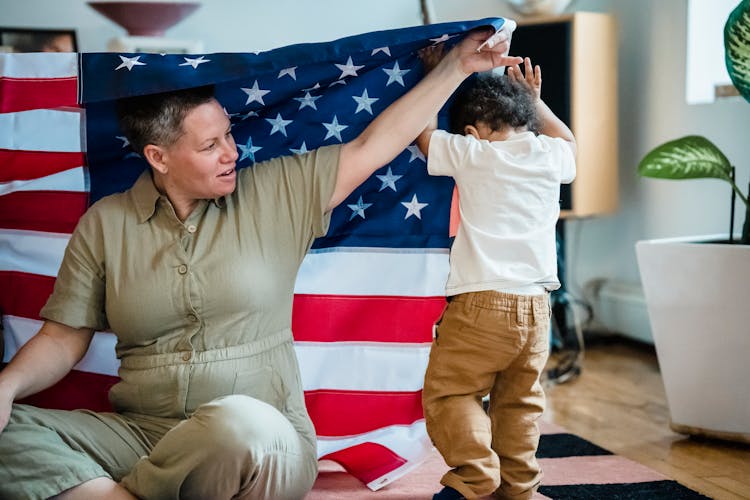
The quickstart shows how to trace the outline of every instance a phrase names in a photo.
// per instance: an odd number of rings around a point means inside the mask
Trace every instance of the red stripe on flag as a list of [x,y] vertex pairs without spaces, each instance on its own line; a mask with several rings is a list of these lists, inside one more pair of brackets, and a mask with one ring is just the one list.
[[294,298],[292,324],[295,340],[323,342],[360,341],[408,343],[426,343],[432,341],[432,325],[439,317],[446,303],[444,297],[399,297],[318,295],[296,294]]
[[71,106],[78,106],[77,97],[77,76],[56,78],[14,78],[4,77],[0,78],[0,113],[16,112],[34,109],[44,109]]
[[85,165],[85,157],[83,153],[77,152],[52,152],[30,151],[0,149],[0,182],[7,182],[19,180],[29,180],[44,177],[49,175]]
[[62,233],[72,233],[80,218],[86,210],[88,203],[88,193],[82,192],[48,191],[18,191],[0,197],[0,227],[7,229],[18,229]]
[[73,370],[55,385],[17,402],[44,408],[60,409],[64,410],[85,409],[101,412],[111,412],[112,408],[108,398],[109,389],[119,381],[118,377]]
[[423,418],[421,402],[421,391],[408,392],[316,390],[305,392],[305,401],[308,412],[315,425],[317,435],[330,437],[360,434],[393,425],[409,425]]
[[55,278],[53,277],[15,271],[0,271],[0,290],[11,291],[11,293],[0,293],[0,310],[4,314],[40,320],[39,312],[51,294],[54,287]]
[[377,443],[367,442],[326,455],[320,458],[334,461],[340,464],[351,474],[356,477],[361,481],[367,484],[380,477],[385,475],[406,463],[406,460],[389,449]]

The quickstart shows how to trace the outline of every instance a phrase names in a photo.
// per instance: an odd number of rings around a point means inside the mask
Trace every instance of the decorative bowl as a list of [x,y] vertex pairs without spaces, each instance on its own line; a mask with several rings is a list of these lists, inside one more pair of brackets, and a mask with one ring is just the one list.
[[507,0],[505,1],[520,13],[526,15],[557,15],[563,12],[570,2],[572,0]]
[[200,6],[200,2],[161,2],[121,1],[117,2],[101,1],[88,1],[88,5],[109,19],[126,29],[130,36],[163,36],[165,31],[192,13]]

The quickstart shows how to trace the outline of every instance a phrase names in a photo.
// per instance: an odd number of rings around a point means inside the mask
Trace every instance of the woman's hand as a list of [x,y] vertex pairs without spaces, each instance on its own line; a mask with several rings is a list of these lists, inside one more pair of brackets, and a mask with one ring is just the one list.
[[541,69],[539,65],[534,66],[533,70],[530,58],[526,57],[524,60],[524,71],[522,72],[519,66],[515,65],[507,68],[508,78],[521,84],[528,88],[536,101],[541,100],[541,83],[542,85]]
[[21,347],[11,361],[0,373],[0,432],[6,427],[9,419],[13,401],[36,393],[53,385],[63,378],[84,356],[93,337],[94,331],[89,328],[74,328],[49,320],[44,322],[37,334]]
[[[497,67],[516,65],[522,63],[522,57],[508,56],[511,39],[510,31],[502,30],[497,33],[491,29],[479,29],[471,32],[458,44],[450,51],[447,58],[453,57],[457,62],[459,68],[466,76],[476,72],[487,71]],[[491,37],[493,43],[482,46]]]
[[8,423],[10,416],[13,401],[14,397],[10,391],[4,386],[0,385],[0,434],[4,430]]

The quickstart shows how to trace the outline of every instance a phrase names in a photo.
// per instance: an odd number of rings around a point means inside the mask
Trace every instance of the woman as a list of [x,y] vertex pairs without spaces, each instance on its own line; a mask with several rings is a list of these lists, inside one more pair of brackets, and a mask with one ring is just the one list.
[[[378,116],[355,140],[340,146],[328,146],[302,156],[280,158],[236,172],[237,153],[228,118],[207,88],[133,99],[122,106],[121,125],[136,151],[141,151],[151,167],[130,190],[99,200],[82,218],[69,243],[52,296],[41,312],[45,324],[0,374],[0,452],[0,497],[5,498],[211,498],[302,498],[316,479],[315,433],[306,411],[291,335],[291,308],[296,271],[314,239],[326,233],[331,210],[376,170],[400,153],[418,134],[460,83],[471,73],[518,62],[520,58],[507,57],[508,39],[480,52],[478,48],[492,31],[472,33],[414,88]],[[57,383],[84,355],[96,328],[116,332],[121,381],[109,391],[116,413],[44,410],[12,403],[16,400]]]

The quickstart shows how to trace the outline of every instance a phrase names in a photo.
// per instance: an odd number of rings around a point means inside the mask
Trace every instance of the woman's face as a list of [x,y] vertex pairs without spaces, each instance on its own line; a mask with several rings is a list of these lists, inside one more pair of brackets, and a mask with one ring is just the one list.
[[223,109],[215,99],[191,110],[185,117],[183,124],[184,134],[172,145],[164,149],[164,161],[167,168],[165,179],[172,193],[189,200],[218,198],[232,193],[236,185],[236,162],[238,155],[236,145],[230,130],[230,122]]

